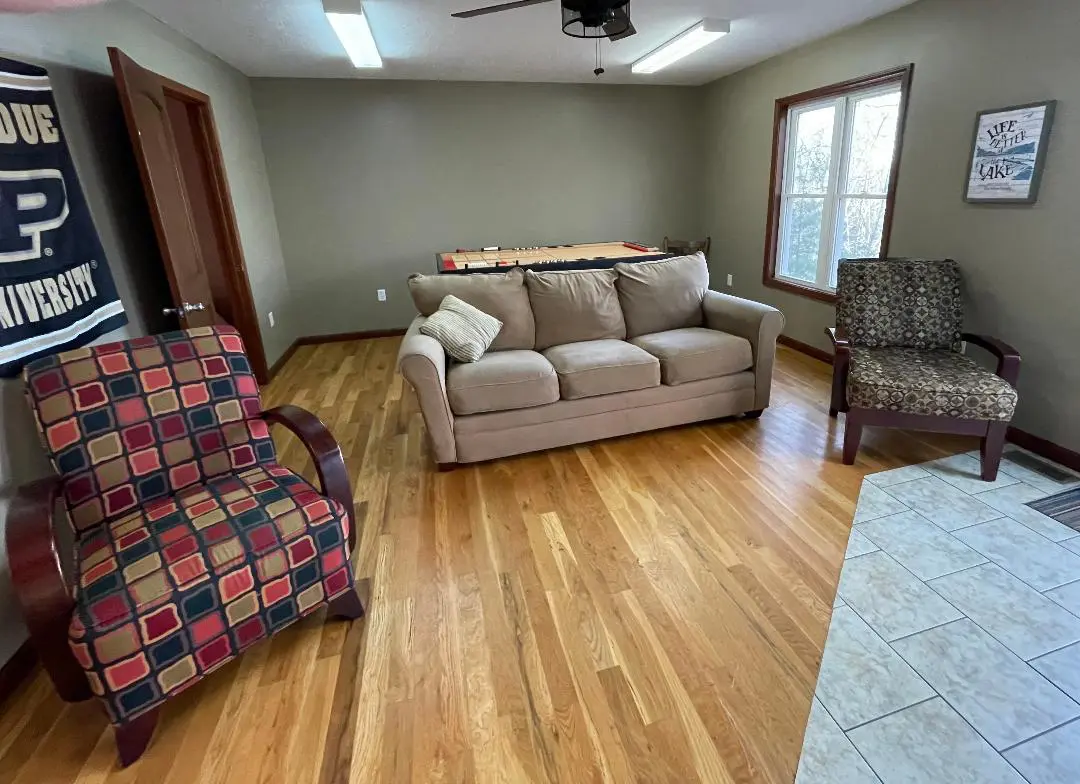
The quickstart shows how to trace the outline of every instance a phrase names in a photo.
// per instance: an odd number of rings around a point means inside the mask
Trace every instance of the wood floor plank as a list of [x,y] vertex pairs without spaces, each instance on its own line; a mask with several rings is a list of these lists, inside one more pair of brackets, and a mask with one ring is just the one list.
[[[95,703],[64,706],[40,670],[0,708],[0,781],[96,784],[260,782],[348,784],[672,782],[790,783],[793,778],[859,487],[864,474],[973,448],[974,440],[869,429],[855,467],[840,464],[843,422],[828,418],[829,366],[780,347],[771,406],[759,420],[723,420],[435,472],[418,404],[394,367],[398,338],[301,345],[264,392],[264,405],[297,404],[320,416],[337,436],[350,471],[359,539],[353,562],[369,614],[353,623],[310,616],[168,703],[147,755],[128,769],[117,768],[112,733]],[[275,428],[279,460],[314,480],[314,468],[301,442]]]

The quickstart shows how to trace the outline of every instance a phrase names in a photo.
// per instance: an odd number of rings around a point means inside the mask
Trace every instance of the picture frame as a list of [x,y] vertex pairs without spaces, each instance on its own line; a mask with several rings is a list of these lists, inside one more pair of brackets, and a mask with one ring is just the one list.
[[976,117],[964,191],[964,202],[976,204],[1034,204],[1037,199],[1046,160],[1047,148],[1057,101],[1047,100],[1038,102],[979,112]]

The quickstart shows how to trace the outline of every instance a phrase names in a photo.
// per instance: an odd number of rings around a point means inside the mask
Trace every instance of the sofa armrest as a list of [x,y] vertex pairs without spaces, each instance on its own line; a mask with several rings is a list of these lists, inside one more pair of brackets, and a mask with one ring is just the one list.
[[780,310],[767,305],[710,290],[706,292],[703,304],[706,327],[742,337],[749,341],[753,350],[755,379],[755,408],[764,409],[769,403],[777,339],[785,325],[785,319]]
[[399,370],[413,388],[417,396],[436,463],[448,464],[457,462],[453,418],[446,392],[446,378],[447,358],[442,345],[435,339],[420,333],[420,325],[427,319],[418,316],[410,326],[401,344],[398,359]]

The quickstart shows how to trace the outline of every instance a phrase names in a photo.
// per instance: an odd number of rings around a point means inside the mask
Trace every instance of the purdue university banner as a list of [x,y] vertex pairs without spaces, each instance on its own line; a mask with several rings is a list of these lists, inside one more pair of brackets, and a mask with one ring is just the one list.
[[29,360],[87,344],[92,338],[128,323],[117,294],[63,135],[46,70],[0,57],[0,377],[14,377]]

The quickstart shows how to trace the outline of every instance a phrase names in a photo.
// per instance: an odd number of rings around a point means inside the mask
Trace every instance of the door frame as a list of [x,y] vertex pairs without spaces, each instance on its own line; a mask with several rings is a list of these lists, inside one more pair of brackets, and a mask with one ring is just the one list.
[[220,138],[210,98],[207,94],[164,76],[160,76],[161,85],[166,96],[180,100],[194,108],[202,146],[210,154],[207,161],[210,170],[212,209],[220,218],[223,241],[220,251],[225,267],[224,271],[233,307],[233,324],[240,332],[256,379],[261,384],[269,383],[270,375],[245,260],[240,242],[233,202],[220,146]]

